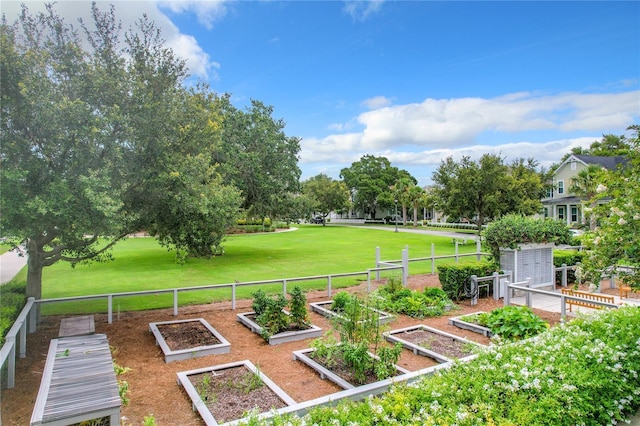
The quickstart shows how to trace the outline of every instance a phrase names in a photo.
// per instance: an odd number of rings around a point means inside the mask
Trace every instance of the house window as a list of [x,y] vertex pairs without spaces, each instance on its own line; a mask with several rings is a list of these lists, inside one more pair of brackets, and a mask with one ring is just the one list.
[[578,222],[578,207],[574,205],[572,205],[570,211],[571,209],[571,222]]
[[546,191],[546,198],[552,198],[553,196],[553,189],[551,188],[547,188]]
[[566,218],[565,206],[558,206],[557,211],[558,219],[563,220]]
[[565,181],[561,180],[557,182],[557,193],[560,194],[564,194],[564,182]]
[[571,164],[571,170],[574,171],[575,171],[577,167],[577,163],[576,161],[572,161]]
[[542,210],[544,211],[542,212],[545,218],[548,218],[549,216],[549,209],[546,207],[545,206]]

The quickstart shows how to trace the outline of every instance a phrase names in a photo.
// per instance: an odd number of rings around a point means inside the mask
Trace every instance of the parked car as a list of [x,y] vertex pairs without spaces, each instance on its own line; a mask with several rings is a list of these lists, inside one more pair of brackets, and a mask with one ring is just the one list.
[[319,215],[318,216],[314,216],[310,221],[310,223],[317,224],[323,224],[324,222],[324,217]]
[[403,219],[401,215],[394,215],[392,216],[387,216],[383,219],[386,225],[387,224],[393,224],[397,222],[398,223],[403,223]]

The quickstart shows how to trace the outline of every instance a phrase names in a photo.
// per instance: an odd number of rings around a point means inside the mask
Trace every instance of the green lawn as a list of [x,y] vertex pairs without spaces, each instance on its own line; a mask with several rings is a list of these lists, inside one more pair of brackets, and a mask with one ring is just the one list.
[[[340,273],[364,271],[375,266],[375,249],[380,246],[382,259],[400,259],[402,249],[409,245],[410,258],[431,256],[431,243],[436,243],[436,255],[454,254],[451,238],[350,227],[301,225],[298,230],[278,233],[233,235],[224,243],[225,255],[209,259],[189,259],[185,265],[177,264],[173,253],[160,246],[151,238],[132,238],[117,244],[113,252],[115,261],[82,265],[71,268],[69,264],[61,262],[43,270],[43,298],[56,298],[74,296],[221,284]],[[172,294],[139,297],[114,298],[114,309],[129,310],[171,306]],[[106,300],[46,305],[44,313],[106,311]],[[230,298],[230,290],[207,290],[180,293],[180,303],[201,303]],[[352,285],[367,278],[365,274],[360,277],[332,279],[332,286],[336,288]],[[428,273],[431,269],[431,261],[410,263],[410,274]],[[300,285],[305,289],[326,288],[326,279],[287,284],[287,286]],[[256,287],[243,287],[238,290],[239,297],[249,297]],[[475,243],[460,247],[460,253],[474,253]],[[276,284],[269,287],[276,292],[281,286]]]

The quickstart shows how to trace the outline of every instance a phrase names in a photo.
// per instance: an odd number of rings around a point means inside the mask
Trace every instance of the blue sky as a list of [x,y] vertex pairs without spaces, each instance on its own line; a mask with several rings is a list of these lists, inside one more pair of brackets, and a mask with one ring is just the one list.
[[[367,154],[387,157],[393,165],[409,171],[423,185],[429,185],[433,171],[446,156],[477,158],[487,152],[503,155],[509,161],[518,157],[533,157],[547,168],[575,146],[586,146],[606,133],[623,134],[627,126],[640,123],[640,2],[552,1],[441,2],[427,1],[221,1],[217,2],[163,1],[116,1],[116,12],[126,28],[145,12],[160,25],[170,47],[187,60],[194,79],[206,80],[217,93],[231,93],[235,106],[244,107],[253,98],[275,107],[274,117],[285,120],[287,135],[302,137],[300,159],[303,180],[322,172],[339,179],[340,170]],[[56,8],[72,23],[79,15],[88,16],[89,2],[61,1]],[[2,10],[8,14],[20,4],[3,1]],[[29,8],[37,10],[43,3],[28,1]]]

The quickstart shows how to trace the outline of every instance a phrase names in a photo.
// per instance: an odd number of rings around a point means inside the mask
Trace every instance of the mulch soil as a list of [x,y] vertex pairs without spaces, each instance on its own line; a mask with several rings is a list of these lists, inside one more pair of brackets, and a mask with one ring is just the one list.
[[[185,371],[238,361],[249,360],[296,402],[303,402],[340,391],[339,387],[327,380],[322,380],[316,372],[299,361],[293,361],[292,351],[308,348],[312,339],[281,344],[273,346],[241,324],[236,319],[236,314],[251,311],[251,299],[237,302],[237,310],[231,310],[231,302],[181,307],[178,316],[173,316],[173,309],[121,313],[110,325],[105,314],[95,314],[95,332],[106,334],[113,349],[113,356],[116,363],[131,370],[118,378],[128,382],[130,403],[121,410],[124,425],[140,425],[145,417],[153,415],[158,425],[204,425],[197,412],[192,410],[192,402],[177,381],[177,372]],[[1,401],[2,425],[28,425],[30,420],[42,376],[50,340],[57,337],[62,317],[45,317],[35,333],[28,336],[27,357],[17,361],[16,388],[2,390]],[[165,363],[163,353],[149,329],[149,323],[202,317],[231,344],[230,353]],[[490,311],[503,305],[503,301],[483,297],[476,306],[471,306],[469,300],[461,302],[455,309],[438,318],[416,319],[400,315],[389,324],[390,330],[422,324],[483,344],[489,344],[488,337],[449,325],[448,318],[480,311]],[[436,365],[435,361],[404,349],[397,365],[412,371]],[[437,275],[418,275],[409,278],[408,288],[419,290],[429,287],[441,287]],[[308,309],[311,322],[326,331],[331,329],[331,321]],[[552,325],[560,322],[560,314],[535,310],[536,313]],[[331,299],[325,292],[318,291],[305,294],[309,303]],[[347,291],[362,293],[366,291],[366,282]],[[383,283],[372,283],[373,289]]]

